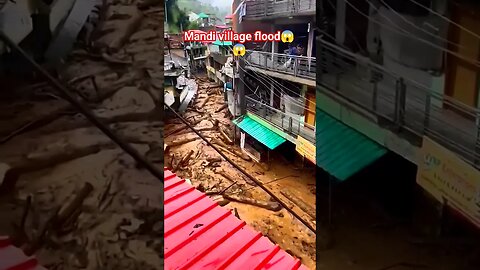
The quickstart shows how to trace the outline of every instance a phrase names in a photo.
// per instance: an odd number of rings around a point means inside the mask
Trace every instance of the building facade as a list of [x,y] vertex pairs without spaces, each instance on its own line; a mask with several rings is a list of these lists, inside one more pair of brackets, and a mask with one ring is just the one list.
[[[241,130],[242,146],[259,156],[279,146],[276,142],[286,142],[286,148],[290,147],[297,150],[300,155],[315,164],[315,80],[316,68],[314,23],[315,19],[315,1],[311,0],[261,1],[239,1],[235,0],[232,7],[232,24],[235,32],[252,33],[258,30],[269,33],[274,33],[278,31],[291,30],[294,34],[294,41],[290,44],[279,42],[249,42],[245,44],[247,52],[244,56],[237,59],[237,77],[235,81],[235,94],[239,103],[242,120],[237,123]],[[289,54],[289,46],[298,47],[298,54]],[[259,134],[255,134],[254,129],[262,130],[263,139]]]
[[[380,157],[388,151],[393,151],[418,166],[417,183],[440,202],[445,202],[473,222],[480,226],[479,203],[480,185],[479,160],[480,156],[479,101],[479,72],[480,32],[479,7],[467,2],[452,4],[445,0],[421,1],[324,0],[319,2],[322,19],[322,34],[317,39],[317,57],[322,67],[317,78],[317,115],[321,114],[324,118],[318,118],[317,137],[317,160],[322,160],[320,167],[343,181]],[[348,165],[348,173],[333,166],[329,160],[333,153],[327,147],[333,139],[337,145],[347,148],[351,160],[364,160],[361,166]],[[344,132],[335,138],[328,137],[332,121],[342,125]],[[357,137],[357,148],[347,143]]]

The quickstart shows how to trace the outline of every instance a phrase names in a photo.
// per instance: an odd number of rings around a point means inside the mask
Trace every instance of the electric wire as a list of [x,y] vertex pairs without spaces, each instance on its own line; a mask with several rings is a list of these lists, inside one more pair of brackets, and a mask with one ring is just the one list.
[[465,27],[451,20],[447,17],[418,2],[419,1],[411,0],[407,0],[423,8],[436,15],[452,24],[468,33],[473,36],[479,39],[480,39],[480,35],[477,34]]
[[[459,44],[444,38],[440,36],[430,32],[423,28],[418,26],[414,23],[406,18],[396,11],[387,3],[383,0],[378,0],[393,13],[402,20],[416,29],[421,31],[437,39],[460,48],[465,48],[465,47]],[[377,12],[379,15],[379,8],[375,7],[369,0],[366,0]],[[395,24],[391,19],[385,16],[381,16],[387,19],[394,24]],[[406,31],[408,30],[402,29]],[[400,25],[399,28],[401,29]]]
[[[293,104],[297,105],[299,107],[303,108],[303,109],[312,113],[314,113],[316,112],[311,110],[307,107],[304,107],[307,105],[303,104],[302,104],[297,101],[293,99],[292,99],[289,101]],[[261,80],[258,78],[256,78],[261,84],[267,88],[269,87],[265,84],[265,81]],[[274,92],[273,94],[277,97],[281,98],[283,97],[279,95]],[[241,69],[245,72],[247,72],[247,70],[242,68]],[[285,94],[287,93],[283,92],[281,93]]]
[[263,183],[251,175],[242,168],[235,162],[232,160],[224,153],[197,130],[186,120],[178,113],[172,108],[166,104],[164,105],[178,118],[190,129],[199,137],[209,146],[213,148],[219,155],[244,175],[254,182],[263,190],[280,204],[284,208],[298,220],[310,230],[315,234],[315,229],[306,221],[298,214],[286,205],[280,198],[267,188],[265,187]]
[[446,49],[442,47],[423,39],[415,36],[414,35],[402,32],[390,26],[383,24],[380,22],[371,18],[370,17],[370,16],[366,14],[356,7],[355,5],[351,4],[349,0],[344,0],[348,5],[358,13],[369,20],[370,21],[375,23],[379,25],[383,28],[389,29],[401,35],[411,38],[415,40],[423,43],[430,46],[431,47],[442,51],[450,54],[471,64],[477,66],[475,67],[480,67],[480,62],[478,61],[473,61],[470,59],[460,54],[448,49]]
[[[290,90],[288,91],[292,93],[307,102],[306,103],[304,104],[303,104],[295,100],[290,101],[300,107],[302,107],[311,112],[313,111],[309,110],[306,104],[308,102],[316,106],[316,103],[307,99],[303,97],[297,93],[287,88],[283,85],[281,84],[277,81],[269,77],[268,75],[262,74],[260,72],[256,72],[256,71],[251,69],[249,70],[259,77],[256,79],[260,82],[268,89],[268,85],[265,84],[265,81],[267,84],[270,83],[274,85],[277,85],[281,88],[279,89],[282,93],[283,94],[288,95],[287,93],[282,90],[282,88],[285,89]],[[246,60],[245,60],[250,66],[254,66],[253,64]],[[242,68],[243,72],[247,72],[248,71]],[[301,91],[299,87],[298,89],[300,91]],[[262,80],[259,78],[263,78]]]
[[[292,90],[281,84],[277,81],[271,78],[267,75],[257,72],[254,70],[250,70],[256,74],[256,75],[261,76],[267,79],[272,83],[277,85],[281,88],[285,89],[291,93],[299,96],[299,97],[307,102],[311,103],[315,106],[315,102],[313,102],[300,95]],[[251,66],[256,66],[244,58],[242,58],[244,62],[248,64]],[[305,104],[301,104],[299,103],[296,105],[301,106],[305,106]],[[293,87],[295,88],[300,91],[302,90],[298,87]],[[247,71],[245,69],[241,69],[245,72]],[[233,53],[233,49],[230,48],[230,49]],[[267,88],[269,87],[264,84],[262,85],[266,86]],[[282,93],[286,94],[286,93],[282,91]],[[305,107],[306,109],[308,108],[306,107]],[[297,101],[292,101],[295,102]]]

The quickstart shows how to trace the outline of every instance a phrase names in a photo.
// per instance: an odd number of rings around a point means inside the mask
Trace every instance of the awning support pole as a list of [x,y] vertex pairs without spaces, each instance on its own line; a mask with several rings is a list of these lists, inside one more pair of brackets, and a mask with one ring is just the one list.
[[332,225],[332,207],[333,197],[332,193],[333,177],[332,175],[329,175],[329,179],[328,190],[329,188],[328,195],[328,223],[331,228]]

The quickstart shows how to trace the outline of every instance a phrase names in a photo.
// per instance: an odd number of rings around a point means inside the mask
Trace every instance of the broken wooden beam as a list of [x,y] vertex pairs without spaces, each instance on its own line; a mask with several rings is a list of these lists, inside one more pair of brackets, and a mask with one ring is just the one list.
[[230,195],[224,194],[223,197],[228,200],[251,205],[263,208],[268,210],[275,211],[279,211],[283,208],[282,207],[278,202],[264,201],[256,200],[251,198],[236,196],[238,195]]
[[63,206],[58,208],[54,215],[47,221],[39,234],[32,242],[25,247],[24,251],[27,256],[30,256],[36,252],[45,242],[44,240],[49,231],[54,230],[57,232],[62,229],[62,226],[75,214],[81,211],[81,207],[84,201],[90,194],[93,190],[93,184],[86,182],[83,187],[70,202]]
[[218,113],[227,108],[228,108],[228,104],[225,104],[223,105],[219,108],[216,110],[215,109],[215,113]]
[[210,100],[211,96],[207,96],[206,98],[201,101],[198,107],[200,109],[204,108],[206,104]]
[[283,196],[284,196],[292,202],[312,218],[314,219],[316,218],[315,209],[314,209],[311,207],[299,197],[294,194],[288,190],[284,190],[280,191]]
[[[181,126],[169,132],[164,136],[165,138],[170,136],[174,134],[183,130],[187,129],[187,126],[184,124],[181,125]],[[204,120],[201,118],[189,123],[194,127],[198,124]]]
[[[195,130],[198,132],[213,131],[217,129],[214,127],[206,127],[197,129]],[[194,131],[190,129],[185,129],[185,130],[177,134],[179,135],[191,133],[195,132]]]
[[178,170],[181,166],[185,166],[191,158],[194,153],[194,150],[190,150],[189,152],[185,154],[178,164],[173,168],[172,172],[174,172]]
[[226,134],[222,128],[219,128],[219,131],[223,141],[229,145],[233,145],[234,144],[232,139]]
[[223,170],[221,170],[216,173],[222,176],[228,180],[232,183],[236,182],[236,181],[233,177]]
[[223,162],[222,161],[224,160],[220,157],[210,157],[205,160],[211,163]]
[[198,137],[193,137],[195,138],[190,138],[177,140],[170,143],[168,145],[170,148],[179,146],[195,141],[199,139]]
[[251,161],[251,157],[249,156],[245,153],[237,150],[232,147],[227,146],[223,141],[217,139],[213,139],[212,142],[213,143],[229,152],[234,155],[246,161]]

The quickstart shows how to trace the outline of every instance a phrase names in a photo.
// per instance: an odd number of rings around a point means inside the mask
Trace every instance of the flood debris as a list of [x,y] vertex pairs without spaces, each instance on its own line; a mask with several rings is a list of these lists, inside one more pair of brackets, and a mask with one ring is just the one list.
[[[249,177],[243,175],[181,121],[170,117],[166,122],[165,133],[170,135],[165,137],[166,143],[169,147],[169,153],[166,157],[166,165],[176,169],[175,173],[180,177],[191,180],[193,186],[207,195],[220,205],[231,210],[234,215],[261,232],[284,249],[292,250],[296,254],[301,254],[303,263],[313,268],[315,264],[315,237],[303,224],[287,212],[278,202],[274,201]],[[183,116],[189,124],[230,159],[251,175],[259,175],[258,182],[267,184],[269,189],[276,195],[286,201],[281,195],[280,190],[300,185],[307,198],[305,204],[315,205],[314,196],[309,192],[308,185],[298,180],[303,177],[309,179],[308,184],[316,183],[313,175],[305,176],[282,164],[274,165],[269,165],[264,162],[257,163],[244,151],[238,146],[238,136],[235,136],[235,127],[231,121],[233,117],[227,109],[222,88],[216,83],[210,82],[207,78],[197,74],[195,80],[198,87],[196,98],[187,109]],[[178,166],[183,158],[193,152],[187,166]],[[298,176],[280,179],[277,175]],[[307,246],[301,242],[309,242]],[[286,183],[290,185],[280,186]]]
[[222,196],[229,200],[252,205],[273,211],[279,211],[283,208],[282,207],[278,202],[264,201],[254,199],[246,197],[242,197],[237,195],[230,195],[226,194]]
[[[8,98],[0,97],[0,188],[2,192],[0,204],[0,214],[5,220],[0,226],[0,235],[12,235],[17,243],[22,243],[28,254],[35,252],[40,264],[50,269],[163,269],[163,187],[160,181],[143,169],[80,114],[73,110],[69,103],[51,93],[51,89],[41,83],[17,93],[13,88]],[[99,9],[106,12],[90,37],[91,43],[78,43],[58,71],[59,78],[77,98],[88,104],[93,113],[144,156],[148,154],[149,159],[159,168],[163,167],[163,155],[159,155],[163,142],[163,124],[162,106],[159,102],[162,88],[156,89],[150,86],[155,83],[161,86],[163,82],[162,71],[163,65],[162,40],[163,25],[160,13],[148,12],[154,9],[163,11],[163,5],[154,1],[143,7],[143,11],[138,8],[136,1],[108,1]],[[17,224],[10,227],[3,224]]]
[[287,198],[291,201],[303,211],[307,214],[314,220],[315,220],[316,213],[315,215],[315,209],[311,207],[306,203],[299,197],[288,190],[283,190],[282,189],[281,194]]

